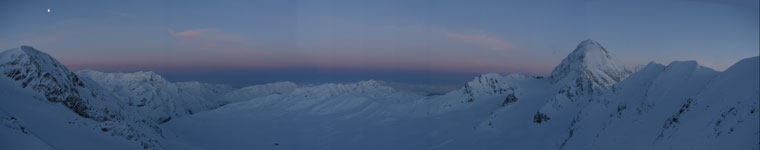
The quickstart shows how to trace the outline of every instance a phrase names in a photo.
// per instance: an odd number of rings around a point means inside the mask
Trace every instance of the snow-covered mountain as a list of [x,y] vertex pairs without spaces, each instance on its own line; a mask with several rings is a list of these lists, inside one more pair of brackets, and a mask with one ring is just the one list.
[[[64,115],[68,120],[68,125],[90,128],[94,131],[102,132],[136,142],[145,149],[165,149],[164,131],[159,125],[175,118],[215,108],[227,104],[231,100],[249,99],[277,93],[287,92],[287,88],[295,88],[289,85],[282,86],[282,83],[255,86],[251,88],[245,88],[239,90],[273,89],[271,90],[259,90],[255,93],[242,94],[225,85],[208,84],[196,82],[169,82],[159,75],[152,72],[118,73],[105,73],[92,70],[85,70],[74,73],[49,55],[28,46],[23,46],[0,53],[0,70],[7,81],[4,91],[34,91],[25,99],[15,98],[7,93],[2,96],[10,99],[4,110],[15,110],[28,101],[40,99],[63,105],[78,117],[72,117],[66,114],[38,114],[42,115]],[[28,119],[32,120],[40,117],[32,115],[25,117],[13,117],[24,116],[27,112],[22,110],[7,112],[13,118],[7,126],[18,128],[17,122]],[[59,135],[53,135],[52,137],[36,136],[44,141]],[[66,144],[73,149],[79,149],[76,144]],[[48,146],[55,148],[61,146],[53,144]]]
[[[4,111],[8,111],[9,118],[6,125],[27,134],[31,131],[44,129],[22,128],[19,122],[26,120],[33,120],[47,116],[63,115],[60,118],[69,118],[63,126],[71,126],[83,128],[89,128],[93,131],[102,132],[136,142],[145,149],[165,149],[163,138],[164,134],[159,124],[168,121],[173,117],[178,117],[218,107],[227,103],[217,99],[233,89],[227,86],[190,82],[171,83],[156,74],[151,72],[121,73],[104,73],[91,70],[85,70],[74,74],[52,57],[29,46],[22,47],[5,51],[0,54],[0,69],[6,78],[2,80],[8,80],[3,91],[32,91],[28,98],[17,98],[16,94],[7,93],[3,94],[5,106]],[[73,117],[67,114],[33,114],[16,108],[24,108],[29,106],[17,106],[41,99],[54,103],[59,103],[67,108],[78,117]],[[78,144],[67,144],[59,145],[54,143],[48,147],[57,148],[61,146],[76,149],[89,146]],[[47,141],[62,135],[46,134],[50,136],[34,135],[38,140]],[[258,96],[265,95],[267,91],[261,91]],[[230,99],[235,96],[226,96]],[[256,96],[247,96],[251,98]]]
[[611,102],[607,108],[605,115],[594,114],[597,124],[602,130],[587,133],[588,143],[575,143],[573,147],[582,148],[605,149],[623,147],[630,149],[756,149],[760,146],[758,117],[757,113],[759,97],[758,84],[758,69],[759,65],[758,56],[742,60],[723,72],[718,72],[708,68],[700,66],[695,61],[674,62],[667,66],[651,63],[641,71],[635,73],[615,87],[615,92],[607,95]]
[[[591,92],[596,88],[607,88],[624,79],[631,72],[623,66],[617,64],[617,62],[609,53],[605,48],[595,41],[588,39],[580,43],[573,52],[568,55],[551,73],[549,80],[554,84],[561,86],[574,86],[580,89],[577,90],[586,90]],[[577,95],[582,93],[574,93]]]
[[162,123],[174,118],[214,108],[225,104],[225,102],[215,101],[217,97],[232,90],[230,86],[207,84],[196,82],[185,82],[173,83],[166,80],[158,74],[151,72],[119,73],[105,73],[92,70],[83,70],[76,73],[79,77],[90,79],[103,86],[104,90],[115,95],[117,100],[133,109],[149,115],[150,120]]
[[274,94],[283,94],[291,92],[297,88],[296,84],[292,82],[275,82],[277,83],[272,83],[260,85],[254,85],[245,87],[228,92],[216,99],[219,101],[226,103],[245,101],[255,98],[262,97]]
[[[442,95],[424,96],[385,86],[377,81],[309,86],[299,86],[290,82],[279,82],[234,89],[228,86],[191,82],[169,82],[154,72],[108,73],[86,70],[73,73],[49,56],[30,47],[22,47],[0,53],[0,70],[6,78],[0,78],[0,92],[3,96],[0,115],[0,149],[96,149],[141,147],[148,149],[548,149],[760,149],[760,128],[758,112],[759,86],[758,57],[745,58],[722,73],[702,66],[694,61],[678,61],[665,65],[653,63],[634,69],[619,65],[607,50],[594,40],[582,41],[547,77],[519,74],[483,74],[464,84],[461,88]],[[57,137],[72,137],[62,141]]]
[[[484,74],[465,84],[463,88],[438,96],[418,96],[412,99],[402,99],[396,103],[374,104],[400,98],[378,91],[354,95],[352,91],[338,92],[343,94],[327,94],[332,92],[320,92],[319,97],[299,92],[266,97],[229,105],[197,115],[190,116],[168,123],[167,128],[181,134],[176,139],[193,147],[211,149],[217,148],[234,149],[242,147],[258,149],[274,148],[273,143],[279,143],[281,149],[499,149],[503,148],[524,149],[711,149],[728,146],[737,149],[758,149],[758,115],[752,111],[757,108],[758,91],[757,78],[757,57],[744,60],[734,66],[745,69],[730,69],[722,73],[699,65],[695,61],[674,62],[666,66],[653,63],[639,69],[628,69],[615,63],[609,52],[596,42],[586,39],[547,78],[520,74],[503,75],[493,74]],[[747,81],[741,87],[745,90],[731,91],[737,97],[721,95],[718,89],[737,88],[728,83],[717,85],[720,76],[729,76],[736,81]],[[725,121],[721,121],[721,126],[714,129],[704,126],[723,120],[722,113],[731,118],[734,111],[742,112],[732,118],[731,127],[725,127]],[[228,139],[253,139],[258,142],[234,142],[240,145],[229,145]],[[325,86],[295,90],[324,91],[332,88]],[[730,98],[732,102],[725,104],[708,99]],[[700,98],[708,89],[713,89],[712,98]],[[366,98],[366,95],[384,95],[379,98]],[[740,106],[745,108],[739,111],[731,108]],[[231,124],[235,130],[223,129]],[[721,103],[703,106],[699,103]],[[742,70],[746,73],[737,73],[731,70]],[[225,135],[198,138],[218,134]]]
[[[88,79],[79,77],[49,55],[28,46],[8,50],[0,53],[0,70],[6,78],[2,78],[4,85],[3,92],[20,91],[16,92],[3,94],[4,100],[3,111],[20,122],[30,121],[53,116],[61,116],[57,119],[67,118],[66,123],[61,122],[51,123],[66,126],[82,128],[89,128],[95,131],[99,131],[138,142],[143,148],[161,148],[159,141],[161,129],[154,123],[143,120],[146,114],[141,114],[125,107],[118,101],[116,97],[93,81]],[[20,110],[17,108],[28,108],[27,104],[40,100],[61,104],[70,110],[78,118],[68,114],[61,114],[57,111],[43,112],[31,112],[24,109]],[[32,134],[38,139],[44,141],[56,140],[62,136],[54,133],[67,133],[62,131],[54,131],[46,130],[53,133],[47,133]],[[62,146],[70,148],[77,148],[82,145],[71,144],[59,145],[48,142],[50,147],[55,148]],[[49,127],[23,129],[33,133],[38,133],[34,130],[45,130]],[[68,127],[54,127],[58,128],[70,128]],[[16,93],[28,93],[26,95]]]
[[92,100],[96,98],[96,94],[85,85],[76,75],[50,56],[27,46],[22,47],[9,50],[0,53],[0,65],[5,76],[15,81],[22,88],[29,88],[44,95],[48,101],[62,104],[81,116],[87,118],[92,118],[96,120],[106,120],[106,116],[102,116],[105,114],[98,114],[99,110],[94,110],[96,106],[90,104]]

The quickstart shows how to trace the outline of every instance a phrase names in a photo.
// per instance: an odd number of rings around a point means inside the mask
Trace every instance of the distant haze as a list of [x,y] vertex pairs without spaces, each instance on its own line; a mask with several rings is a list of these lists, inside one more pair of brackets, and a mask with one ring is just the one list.
[[237,87],[283,81],[290,81],[298,84],[302,86],[307,86],[328,83],[345,83],[369,80],[378,80],[385,85],[404,90],[415,92],[419,94],[442,94],[461,87],[467,82],[474,78],[479,74],[465,73],[431,72],[416,72],[408,71],[380,72],[358,71],[324,71],[309,69],[299,69],[295,70],[233,70],[206,72],[184,73],[161,73],[167,80],[176,82],[181,81],[198,81],[207,83],[228,84]]

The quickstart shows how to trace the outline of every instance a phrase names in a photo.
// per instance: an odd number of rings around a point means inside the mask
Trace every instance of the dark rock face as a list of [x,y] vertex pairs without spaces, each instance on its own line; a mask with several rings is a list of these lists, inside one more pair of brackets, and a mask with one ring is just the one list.
[[539,112],[537,112],[534,116],[534,118],[533,122],[536,123],[541,124],[542,122],[546,122],[546,121],[550,120],[550,116],[549,118],[546,114]]
[[506,106],[510,104],[518,101],[517,97],[513,94],[515,93],[511,94],[509,94],[505,99],[502,105],[502,106]]

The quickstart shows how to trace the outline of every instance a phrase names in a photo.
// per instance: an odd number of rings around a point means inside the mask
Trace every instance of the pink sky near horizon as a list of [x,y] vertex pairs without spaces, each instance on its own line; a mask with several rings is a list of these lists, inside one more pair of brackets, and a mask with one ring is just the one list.
[[[246,42],[251,40],[213,28],[205,28],[176,31],[170,28],[166,32],[177,41],[170,44],[167,48],[185,50],[181,51],[162,50],[153,46],[156,51],[167,51],[163,53],[159,53],[151,55],[143,55],[127,54],[85,58],[65,55],[59,59],[74,70],[84,69],[137,71],[142,70],[180,70],[187,69],[210,70],[263,69],[307,68],[331,70],[366,70],[389,71],[417,71],[467,73],[524,73],[540,75],[548,74],[554,66],[538,64],[521,64],[496,62],[489,58],[481,59],[473,55],[462,55],[462,50],[448,47],[444,44],[430,46],[430,50],[419,53],[409,54],[394,48],[394,44],[373,47],[365,45],[340,44],[320,46],[310,46],[299,52],[285,54],[272,50],[259,49],[253,44]],[[473,53],[490,53],[494,56],[504,56],[509,59],[509,53],[513,53],[517,50],[514,44],[492,36],[485,32],[481,31],[469,33],[458,33],[440,30],[417,33],[434,38],[440,42],[450,42],[468,45]],[[89,49],[108,49],[90,47]],[[93,52],[93,54],[108,52]],[[138,45],[134,49],[140,49]]]

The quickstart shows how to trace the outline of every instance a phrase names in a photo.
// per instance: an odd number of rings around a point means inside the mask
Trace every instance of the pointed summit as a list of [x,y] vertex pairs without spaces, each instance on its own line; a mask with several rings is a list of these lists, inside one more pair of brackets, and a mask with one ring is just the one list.
[[598,53],[600,53],[605,57],[610,58],[609,54],[608,56],[608,51],[597,42],[590,39],[589,39],[582,41],[576,48],[573,53],[578,54]]
[[581,42],[572,53],[569,54],[562,62],[552,73],[552,77],[556,79],[560,75],[555,73],[561,73],[562,69],[572,69],[567,67],[583,67],[580,69],[587,68],[610,67],[617,66],[609,54],[607,50],[598,43],[590,39],[588,39]]
[[597,42],[591,39],[587,39],[585,40],[580,43],[579,44],[577,47],[586,46],[596,46],[601,47],[601,45]]
[[39,69],[40,71],[54,73],[61,73],[70,74],[71,72],[61,63],[51,56],[30,46],[23,45],[18,48],[11,49],[0,53],[0,67],[8,68],[11,67],[27,67],[24,69],[30,69],[30,67],[34,69]]
[[625,68],[617,64],[615,60],[611,57],[606,49],[597,42],[589,39],[583,41],[577,46],[575,50],[566,57],[562,61],[552,72],[549,79],[553,84],[563,84],[559,86],[574,86],[583,89],[591,89],[592,92],[594,88],[607,88],[625,78],[630,72]]

